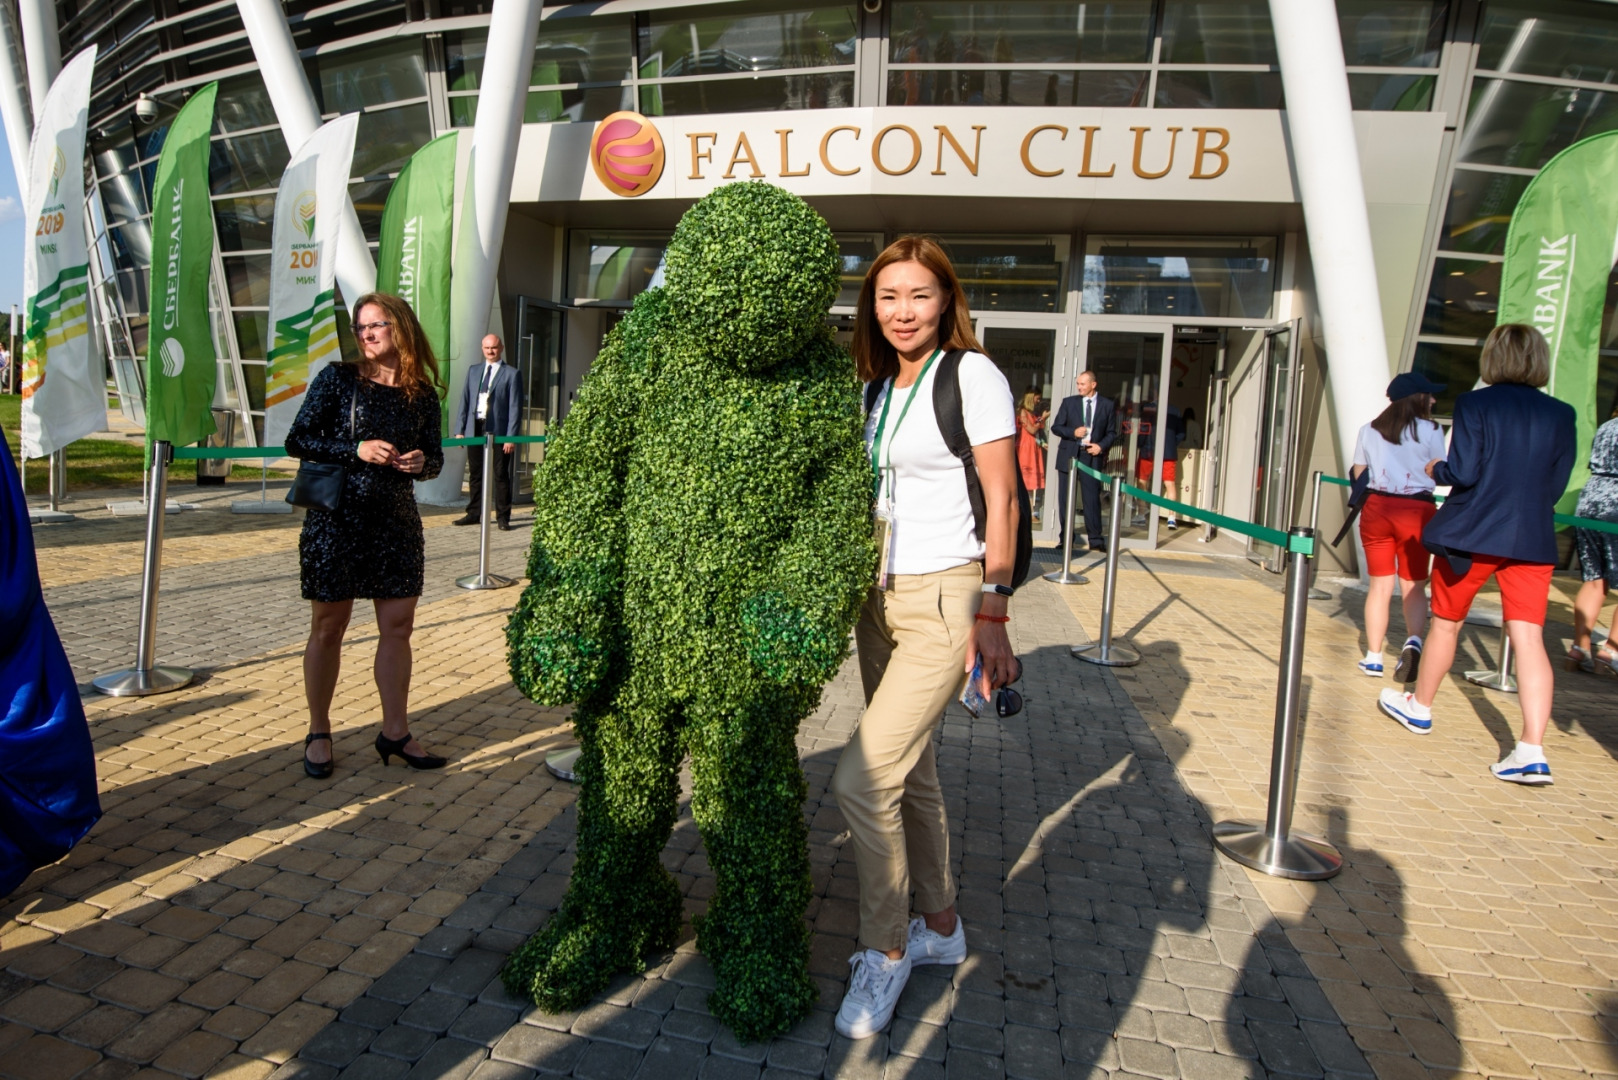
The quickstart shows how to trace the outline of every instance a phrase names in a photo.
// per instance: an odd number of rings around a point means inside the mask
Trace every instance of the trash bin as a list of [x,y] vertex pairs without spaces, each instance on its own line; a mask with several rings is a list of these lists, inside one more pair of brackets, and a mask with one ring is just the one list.
[[[202,447],[217,448],[233,446],[236,414],[233,410],[214,408],[212,412],[217,431],[197,445]],[[198,459],[197,464],[197,476],[196,481],[198,486],[223,485],[230,474],[231,466],[230,458],[218,459]]]

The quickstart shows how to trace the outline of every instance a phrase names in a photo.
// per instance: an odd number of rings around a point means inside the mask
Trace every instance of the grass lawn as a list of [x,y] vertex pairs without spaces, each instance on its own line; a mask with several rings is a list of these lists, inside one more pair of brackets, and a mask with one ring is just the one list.
[[[143,485],[144,465],[144,447],[114,440],[82,438],[66,446],[67,486],[69,490],[120,488],[130,488],[137,497]],[[0,393],[0,429],[20,467],[20,424],[21,396]],[[44,459],[30,461],[26,473],[26,492],[41,496],[48,492],[48,477]],[[189,483],[194,478],[194,462],[175,462],[170,471],[170,483]],[[256,460],[239,467],[257,474],[259,470]],[[286,476],[292,474],[270,470],[273,476]],[[118,408],[115,398],[108,408]]]

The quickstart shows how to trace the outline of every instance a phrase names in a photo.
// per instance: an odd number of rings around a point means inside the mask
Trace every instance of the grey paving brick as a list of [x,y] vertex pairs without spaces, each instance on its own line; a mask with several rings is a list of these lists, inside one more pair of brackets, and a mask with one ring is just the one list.
[[1004,1052],[1004,1042],[1001,1029],[959,1021],[952,1021],[948,1026],[948,1042],[951,1049],[960,1048],[984,1054],[999,1056]]
[[370,1028],[350,1023],[334,1022],[329,1024],[306,1043],[300,1051],[300,1057],[306,1060],[339,1068],[347,1066],[369,1047],[377,1032]]
[[445,1033],[468,1005],[465,999],[434,991],[430,991],[419,997],[402,1012],[398,1019],[399,1024],[424,1030],[439,1035]]
[[999,1080],[1005,1075],[1003,1063],[999,1057],[966,1049],[951,1048],[945,1063],[945,1075],[948,1080]]
[[1317,1059],[1326,1073],[1346,1076],[1365,1076],[1373,1071],[1343,1025],[1334,1019],[1331,1023],[1304,1022],[1300,1025]]
[[512,1028],[520,1024],[520,1013],[515,1010],[478,1002],[468,1006],[454,1019],[447,1032],[456,1038],[492,1047]]
[[762,1071],[758,1065],[732,1058],[710,1056],[703,1061],[699,1074],[699,1080],[758,1080]]
[[504,963],[505,955],[473,947],[459,954],[450,965],[434,977],[430,987],[435,991],[469,1000],[477,997],[491,978],[495,976]]
[[472,895],[444,920],[444,927],[473,931],[480,931],[491,927],[496,918],[513,903],[512,897],[493,892],[481,891]]
[[407,1062],[374,1054],[366,1054],[341,1072],[339,1080],[397,1080],[408,1073],[410,1066]]
[[420,953],[412,953],[399,961],[369,988],[368,996],[406,1006],[427,990],[433,980],[450,964],[445,959]]
[[1270,1072],[1291,1076],[1314,1077],[1322,1075],[1323,1070],[1306,1036],[1299,1028],[1275,1023],[1253,1021],[1247,1026],[1258,1051],[1259,1059]]
[[471,1074],[470,1080],[534,1080],[537,1074],[533,1070],[506,1062],[487,1059],[477,1065]]
[[493,1059],[527,1067],[543,1073],[563,1075],[571,1073],[588,1044],[585,1040],[563,1033],[528,1025],[520,1025],[511,1029],[496,1044],[490,1053]]
[[1119,1058],[1124,1069],[1145,1076],[1154,1077],[1160,1080],[1174,1080],[1178,1075],[1178,1065],[1176,1053],[1172,1048],[1159,1044],[1131,1038],[1119,1038],[1117,1047]]
[[430,930],[417,944],[415,951],[443,959],[452,959],[472,943],[473,934],[468,930],[441,925]]
[[635,1074],[635,1080],[693,1080],[698,1074],[706,1054],[704,1047],[697,1043],[677,1038],[658,1037],[647,1050]]
[[571,1028],[573,1034],[593,1041],[617,1044],[639,1050],[645,1050],[656,1037],[662,1022],[661,1015],[649,1011],[604,1004],[599,1004],[581,1012]]
[[283,1064],[269,1074],[269,1080],[334,1080],[338,1075],[338,1070],[333,1067],[315,1062],[295,1059]]
[[466,1080],[489,1053],[485,1047],[456,1039],[450,1038],[437,1041],[417,1062],[408,1075],[409,1080]]
[[1063,1071],[1063,1057],[1058,1036],[1054,1031],[1008,1023],[1003,1030],[1005,1057],[1005,1069],[1008,1076],[1036,1080],[1059,1080]]
[[574,1069],[573,1075],[581,1080],[623,1080],[627,1077],[633,1077],[638,1069],[644,1056],[644,1051],[604,1042],[592,1042],[587,1048]]
[[660,1031],[662,1035],[705,1043],[713,1038],[718,1029],[718,1021],[705,1013],[697,1013],[675,1008],[664,1016]]
[[436,1040],[432,1032],[395,1024],[375,1036],[370,1048],[372,1053],[414,1062],[421,1057]]

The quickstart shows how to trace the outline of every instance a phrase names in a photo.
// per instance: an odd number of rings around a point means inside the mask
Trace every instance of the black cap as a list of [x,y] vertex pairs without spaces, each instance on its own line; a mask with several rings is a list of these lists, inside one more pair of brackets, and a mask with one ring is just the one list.
[[1434,383],[1418,372],[1410,371],[1397,376],[1388,384],[1387,397],[1393,402],[1418,393],[1438,395],[1446,389],[1446,384]]

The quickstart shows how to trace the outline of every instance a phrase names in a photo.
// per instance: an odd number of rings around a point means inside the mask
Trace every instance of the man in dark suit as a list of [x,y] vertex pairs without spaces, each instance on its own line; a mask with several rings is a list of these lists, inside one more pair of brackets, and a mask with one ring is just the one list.
[[[1093,469],[1103,471],[1107,456],[1117,437],[1117,422],[1114,401],[1098,394],[1098,382],[1093,372],[1087,370],[1079,374],[1076,381],[1077,395],[1064,398],[1050,429],[1059,439],[1057,463],[1060,524],[1059,545],[1065,537],[1068,514],[1067,482],[1060,474],[1071,470],[1075,458]],[[1081,472],[1079,478],[1083,502],[1083,514],[1089,547],[1094,550],[1105,550],[1106,542],[1101,532],[1100,483],[1092,477]]]
[[[489,334],[481,342],[484,361],[469,368],[457,410],[454,428],[456,438],[467,436],[481,437],[489,430],[500,436],[517,434],[521,418],[521,386],[516,368],[502,363],[503,343],[497,335]],[[511,529],[510,518],[515,444],[499,444],[494,455],[493,499],[498,526],[503,532]],[[454,525],[479,525],[483,480],[483,453],[479,447],[469,447],[470,500],[465,515],[453,521]]]

